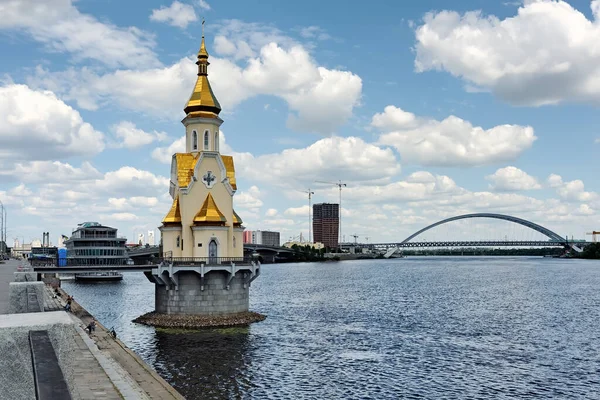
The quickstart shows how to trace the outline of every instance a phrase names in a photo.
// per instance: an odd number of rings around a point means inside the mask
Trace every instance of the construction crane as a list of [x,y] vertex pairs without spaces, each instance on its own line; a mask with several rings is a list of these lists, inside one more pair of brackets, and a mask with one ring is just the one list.
[[595,243],[597,242],[597,235],[600,235],[600,231],[594,231],[586,233],[586,235],[592,235],[592,242]]
[[314,181],[317,183],[321,183],[333,185],[338,186],[339,190],[339,232],[338,241],[339,243],[342,237],[342,187],[346,187],[348,185],[339,180],[338,182],[318,181]]
[[312,195],[314,195],[314,193],[309,187],[308,190],[302,192],[308,194],[308,198],[309,208],[308,213],[309,225],[308,230],[309,234],[308,237],[308,241],[309,243],[313,243],[313,241],[311,238],[311,227],[312,223],[311,216],[311,203]]
[[[361,234],[356,234],[356,233],[352,235],[349,235],[354,238],[354,243],[357,244],[357,239],[360,237],[365,235]],[[368,242],[368,236],[365,236],[365,238]]]

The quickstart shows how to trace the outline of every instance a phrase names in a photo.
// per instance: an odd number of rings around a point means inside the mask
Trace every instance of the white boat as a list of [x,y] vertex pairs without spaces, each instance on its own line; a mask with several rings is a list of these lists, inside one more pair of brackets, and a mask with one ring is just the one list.
[[119,281],[123,279],[123,275],[116,271],[108,271],[104,272],[95,272],[75,273],[75,280],[78,281],[96,282],[103,281]]

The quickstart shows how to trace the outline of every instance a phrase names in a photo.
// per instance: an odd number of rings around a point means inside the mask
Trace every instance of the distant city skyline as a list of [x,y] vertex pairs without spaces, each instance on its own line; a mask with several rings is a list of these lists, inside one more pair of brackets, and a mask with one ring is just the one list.
[[[339,188],[318,182],[343,182],[341,217],[343,221],[341,237],[378,242],[402,240],[423,227],[450,216],[476,212],[494,212],[528,219],[565,236],[591,239],[585,233],[600,230],[600,182],[596,168],[600,154],[600,57],[593,50],[600,41],[600,10],[598,0],[487,2],[476,1],[374,2],[368,13],[341,1],[286,3],[270,0],[254,3],[235,0],[212,1],[64,2],[0,3],[0,50],[5,56],[0,69],[0,200],[7,210],[7,241],[41,239],[43,232],[50,232],[54,244],[61,234],[69,235],[79,222],[91,219],[118,229],[130,242],[157,229],[170,206],[169,170],[172,154],[184,150],[183,108],[196,78],[195,58],[199,48],[202,18],[206,18],[205,33],[210,60],[209,79],[223,110],[219,150],[234,157],[237,185],[234,207],[248,230],[276,230],[284,238],[309,234],[309,206],[306,191],[313,191],[312,203],[339,202]],[[467,228],[455,229],[459,235],[473,234]]]

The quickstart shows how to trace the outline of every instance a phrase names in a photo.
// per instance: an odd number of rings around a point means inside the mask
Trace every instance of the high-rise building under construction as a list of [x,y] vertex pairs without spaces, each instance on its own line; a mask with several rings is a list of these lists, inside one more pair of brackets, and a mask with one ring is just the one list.
[[338,232],[339,230],[339,204],[328,203],[313,204],[313,232],[314,242],[319,242],[330,248],[338,248],[339,238]]

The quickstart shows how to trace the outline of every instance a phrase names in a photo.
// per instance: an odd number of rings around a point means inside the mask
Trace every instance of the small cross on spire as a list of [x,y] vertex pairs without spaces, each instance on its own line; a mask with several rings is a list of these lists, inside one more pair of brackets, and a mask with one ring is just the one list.
[[202,22],[202,37],[204,37],[204,28],[205,20],[203,17]]

